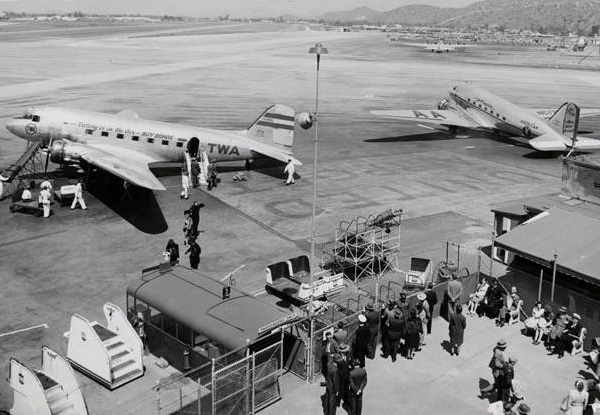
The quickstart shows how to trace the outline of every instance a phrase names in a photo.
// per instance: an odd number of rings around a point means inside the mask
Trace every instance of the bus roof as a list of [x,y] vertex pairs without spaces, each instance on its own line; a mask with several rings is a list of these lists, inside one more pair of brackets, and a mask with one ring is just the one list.
[[247,345],[264,333],[268,333],[274,328],[295,317],[293,313],[284,311],[235,288],[231,287],[229,299],[222,300],[223,288],[228,285],[201,274],[184,266],[176,265],[165,272],[155,271],[143,275],[141,279],[131,282],[127,288],[127,293],[144,302],[176,321],[186,325],[197,333],[201,333],[227,348],[233,350]]

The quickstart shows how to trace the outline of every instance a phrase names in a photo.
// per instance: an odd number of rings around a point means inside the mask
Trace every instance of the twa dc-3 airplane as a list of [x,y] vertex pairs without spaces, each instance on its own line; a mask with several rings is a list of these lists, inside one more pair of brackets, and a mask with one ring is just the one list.
[[265,157],[285,162],[292,160],[294,164],[301,165],[300,161],[292,156],[295,122],[305,129],[312,127],[313,117],[308,113],[295,114],[292,108],[282,105],[273,105],[265,110],[246,131],[225,131],[172,124],[142,119],[132,111],[126,110],[115,115],[81,110],[50,107],[31,109],[23,116],[11,119],[5,126],[8,130],[22,139],[47,143],[49,159],[58,164],[77,164],[84,168],[94,166],[111,173],[135,185],[153,190],[165,190],[165,188],[149,169],[149,164],[157,162],[183,162],[187,158],[196,156],[203,145],[211,162],[255,159]]
[[438,110],[384,110],[370,111],[373,115],[446,127],[450,133],[456,133],[459,128],[470,129],[479,129],[503,134],[514,137],[524,137],[533,148],[542,151],[588,151],[600,149],[600,140],[577,136],[578,121],[580,116],[584,117],[600,115],[600,110],[592,109],[581,110],[575,103],[565,103],[556,110],[529,110],[522,108],[483,89],[468,85],[453,86],[449,93],[450,100],[442,100],[438,105]]

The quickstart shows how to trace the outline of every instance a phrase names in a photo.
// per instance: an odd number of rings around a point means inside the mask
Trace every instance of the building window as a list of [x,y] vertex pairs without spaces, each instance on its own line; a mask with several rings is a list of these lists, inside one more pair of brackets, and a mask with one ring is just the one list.
[[161,144],[164,145],[168,145],[169,143],[169,141],[167,140],[162,140]]
[[122,133],[118,133],[116,136],[117,139],[122,139],[124,138],[124,134]]
[[92,135],[94,131],[95,130],[90,129],[86,129],[85,132],[85,134]]
[[135,135],[133,136],[132,137],[132,141],[139,141],[139,136]]
[[102,131],[101,134],[102,137],[108,137],[109,135],[110,134],[106,131]]
[[152,138],[148,138],[147,141],[149,143],[154,143],[154,139]]

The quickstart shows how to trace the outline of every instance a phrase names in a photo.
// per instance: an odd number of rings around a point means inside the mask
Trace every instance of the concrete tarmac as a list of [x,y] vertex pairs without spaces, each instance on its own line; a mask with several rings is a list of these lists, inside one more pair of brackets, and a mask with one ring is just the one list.
[[[0,44],[2,74],[0,78],[0,124],[32,105],[54,105],[112,112],[129,108],[148,119],[225,129],[244,129],[268,106],[279,101],[303,112],[314,109],[315,58],[307,49],[319,40],[330,50],[321,60],[319,112],[319,163],[316,231],[319,243],[333,239],[339,221],[378,213],[389,208],[404,208],[400,264],[405,269],[412,255],[442,260],[446,241],[463,243],[461,262],[474,267],[478,245],[489,243],[492,220],[490,205],[507,200],[558,192],[561,173],[556,154],[542,155],[528,147],[474,133],[455,138],[410,124],[377,119],[368,113],[373,109],[433,108],[455,82],[470,81],[528,108],[556,108],[568,99],[590,108],[598,105],[593,73],[584,70],[533,68],[526,65],[535,59],[536,50],[507,65],[486,65],[487,58],[499,59],[492,48],[456,55],[432,55],[395,45],[382,34],[293,31],[283,27],[270,32],[251,25],[244,33],[181,33],[172,36],[132,37],[122,32],[63,34],[41,39],[35,35]],[[102,318],[101,305],[109,301],[124,307],[127,280],[138,277],[142,268],[158,263],[168,238],[177,240],[183,252],[182,213],[196,198],[207,205],[201,212],[202,273],[222,277],[242,264],[246,266],[235,276],[239,286],[253,293],[262,291],[265,265],[308,252],[312,195],[313,130],[296,132],[294,153],[304,163],[294,186],[283,186],[282,166],[248,173],[248,182],[234,182],[232,167],[242,169],[243,163],[229,165],[220,173],[221,183],[212,193],[195,188],[189,201],[179,200],[179,176],[160,177],[167,190],[125,209],[120,208],[121,186],[113,184],[97,197],[86,193],[87,211],[55,207],[55,215],[46,220],[8,212],[9,201],[0,202],[0,284],[2,292],[0,334],[44,323],[50,327],[3,337],[0,342],[1,369],[6,372],[10,356],[37,368],[41,344],[46,344],[65,354],[67,345],[61,334],[68,329],[70,316],[75,312],[92,320]],[[88,378],[78,375],[93,414],[109,411],[112,395]],[[0,134],[0,167],[7,167],[25,149],[25,142],[2,130]],[[9,409],[12,397],[6,382],[0,382],[0,409]],[[121,390],[132,397],[147,392],[133,382]],[[582,121],[580,129],[598,130],[598,118]],[[465,382],[473,376],[478,373],[464,371]]]

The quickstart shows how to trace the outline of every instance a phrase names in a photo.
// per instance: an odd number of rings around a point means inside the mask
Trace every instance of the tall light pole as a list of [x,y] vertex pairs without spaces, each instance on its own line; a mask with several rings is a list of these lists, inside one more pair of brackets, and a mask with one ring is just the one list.
[[312,213],[311,224],[311,236],[310,241],[311,245],[310,262],[310,282],[311,290],[309,300],[309,313],[313,313],[313,292],[312,288],[314,277],[315,242],[314,238],[315,230],[316,204],[317,190],[317,183],[318,139],[318,109],[319,87],[319,74],[321,54],[327,54],[328,52],[327,48],[323,47],[321,43],[316,43],[309,51],[310,54],[316,54],[317,59],[316,74],[316,93],[315,100],[314,123],[315,132],[314,145],[313,185]]

